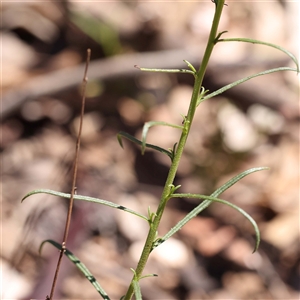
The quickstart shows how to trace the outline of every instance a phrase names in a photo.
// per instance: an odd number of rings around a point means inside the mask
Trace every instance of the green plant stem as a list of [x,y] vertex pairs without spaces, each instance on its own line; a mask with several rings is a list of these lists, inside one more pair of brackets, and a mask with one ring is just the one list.
[[157,230],[166,205],[171,196],[171,188],[172,188],[174,179],[176,175],[180,160],[186,143],[193,119],[197,105],[197,101],[203,80],[210,57],[216,41],[218,27],[224,4],[224,0],[219,0],[217,4],[208,41],[202,62],[202,63],[195,77],[195,82],[191,100],[187,115],[185,119],[183,128],[176,152],[169,171],[162,194],[159,205],[156,212],[156,215],[153,221],[150,225],[149,231],[143,250],[132,280],[125,296],[123,300],[130,300],[134,293],[134,281],[138,280],[142,277],[142,273],[145,267],[157,234]]

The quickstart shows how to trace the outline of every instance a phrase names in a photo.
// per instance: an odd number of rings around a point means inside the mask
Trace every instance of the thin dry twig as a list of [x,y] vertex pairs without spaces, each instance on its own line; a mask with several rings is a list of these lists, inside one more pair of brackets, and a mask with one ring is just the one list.
[[46,298],[52,300],[55,288],[60,267],[63,255],[65,251],[70,225],[73,207],[74,200],[74,196],[76,192],[76,184],[78,164],[79,153],[80,147],[81,137],[83,122],[85,103],[86,96],[85,95],[88,78],[87,77],[87,73],[91,55],[91,51],[89,48],[87,51],[87,56],[84,75],[82,83],[82,100],[79,127],[76,144],[76,148],[73,168],[72,183],[71,195],[69,203],[68,211],[63,238],[62,245],[54,277],[50,294],[50,296],[47,295]]

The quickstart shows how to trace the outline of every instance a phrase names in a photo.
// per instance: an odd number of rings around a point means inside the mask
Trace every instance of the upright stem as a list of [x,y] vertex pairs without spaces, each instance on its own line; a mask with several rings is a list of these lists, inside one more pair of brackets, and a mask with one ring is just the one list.
[[190,104],[187,115],[184,121],[184,125],[177,149],[168,174],[162,194],[159,205],[157,209],[155,218],[151,224],[145,244],[133,278],[126,294],[123,300],[130,300],[132,297],[134,292],[133,281],[141,278],[144,269],[151,251],[153,244],[155,240],[158,227],[168,200],[171,198],[171,188],[173,184],[184,148],[188,137],[197,105],[197,101],[203,80],[211,54],[214,47],[217,34],[218,27],[224,4],[224,0],[216,1],[216,8],[210,33],[202,63],[196,75],[193,91]]

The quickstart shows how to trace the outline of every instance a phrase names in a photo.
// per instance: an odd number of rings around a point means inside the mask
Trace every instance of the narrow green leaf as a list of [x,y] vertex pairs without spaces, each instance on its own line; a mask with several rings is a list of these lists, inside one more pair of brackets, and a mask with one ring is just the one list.
[[151,122],[146,122],[143,127],[142,134],[142,154],[144,154],[146,146],[146,138],[149,130],[152,126],[156,126],[158,125],[171,127],[179,129],[183,129],[183,126],[179,125],[172,124],[161,121],[149,121]]
[[[143,146],[143,144],[142,142],[131,135],[125,132],[122,132],[122,131],[118,133],[117,137],[120,144],[123,149],[122,138],[123,137],[129,140],[138,145]],[[145,143],[145,147],[148,148],[150,148],[165,154],[170,157],[171,161],[173,158],[171,151],[165,149],[151,144]]]
[[[213,201],[209,200],[205,200],[195,208],[189,213],[181,220],[165,235],[154,243],[152,249],[156,248],[159,245],[165,241],[178,231],[190,220],[195,217],[201,212],[209,206]],[[252,168],[241,173],[231,179],[224,184],[211,194],[210,197],[214,197],[215,198],[217,197],[233,185],[246,176],[255,172],[270,169],[266,167],[259,167],[257,168]]]
[[142,300],[142,296],[140,286],[137,280],[134,280],[133,283],[135,298],[137,300]]
[[[139,217],[147,221],[148,223],[148,218],[145,216],[128,208],[125,207],[118,204],[97,198],[85,196],[78,195],[74,195],[74,199],[77,200],[92,202],[104,205],[124,211],[130,213]],[[67,193],[63,193],[47,189],[40,189],[29,192],[27,195],[25,195],[21,201],[22,202],[31,195],[43,193],[44,194],[49,194],[55,196],[66,198],[70,199],[71,195]]]
[[229,38],[227,39],[218,39],[217,42],[229,42],[233,41],[240,42],[244,42],[248,43],[264,45],[274,48],[283,52],[289,56],[294,62],[296,65],[297,69],[297,73],[299,73],[299,64],[297,58],[290,52],[284,48],[275,44],[270,43],[258,40],[245,38]]
[[183,69],[168,69],[152,68],[144,68],[137,65],[134,66],[134,67],[142,71],[148,72],[152,72],[169,73],[188,73],[194,75],[196,74],[191,70]]
[[158,277],[158,275],[154,273],[150,274],[148,274],[141,277],[140,279],[142,279],[150,277]]
[[238,206],[235,205],[228,201],[221,199],[209,196],[198,194],[192,194],[186,193],[188,194],[173,194],[172,197],[177,198],[192,198],[209,200],[210,201],[222,203],[231,207],[239,212],[249,220],[253,226],[255,231],[256,237],[256,242],[255,247],[253,252],[254,252],[258,249],[260,241],[260,232],[256,222],[255,221],[250,215]]
[[197,71],[193,65],[188,61],[187,60],[183,60],[188,66],[192,71],[194,74],[194,76],[197,72]]
[[[74,263],[75,265],[84,275],[90,282],[102,297],[105,300],[110,300],[109,296],[107,294],[101,286],[97,281],[96,279],[88,269],[72,252],[67,249],[63,253],[68,257],[70,261]],[[41,253],[42,248],[45,243],[47,242],[51,244],[58,249],[61,250],[61,244],[58,243],[52,240],[44,240],[40,246],[39,252]]]
[[240,173],[241,174],[239,174],[232,178],[220,187],[214,192],[210,195],[213,197],[217,197],[229,188],[245,177],[251,174],[260,171],[267,170],[271,169],[268,167],[255,167],[257,168],[252,168]]
[[272,73],[282,71],[296,71],[297,73],[297,69],[288,67],[281,67],[277,68],[271,69],[265,71],[254,74],[241,79],[227,85],[221,88],[216,91],[205,96],[203,98],[199,97],[197,102],[197,106],[202,102],[208,99],[223,93],[231,88],[236,86],[249,80],[256,77]]

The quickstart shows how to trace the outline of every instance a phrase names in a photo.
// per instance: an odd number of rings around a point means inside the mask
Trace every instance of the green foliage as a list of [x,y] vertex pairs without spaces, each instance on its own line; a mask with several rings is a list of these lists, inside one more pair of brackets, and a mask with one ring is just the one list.
[[241,79],[222,87],[214,92],[207,95],[208,96],[201,97],[199,96],[197,103],[197,106],[202,102],[206,100],[216,96],[232,88],[253,78],[258,77],[264,75],[270,74],[275,72],[284,71],[293,71],[298,72],[298,65],[296,70],[296,68],[284,67],[282,67],[271,69],[254,74]]
[[[140,214],[139,213],[120,205],[114,203],[109,201],[104,200],[97,198],[85,196],[78,195],[74,195],[74,199],[77,200],[92,202],[100,204],[114,208],[130,213],[148,221],[147,217]],[[71,194],[59,192],[47,189],[40,189],[32,191],[23,197],[22,202],[27,198],[32,195],[39,194],[49,194],[51,195],[69,199],[71,198]]]
[[45,243],[49,243],[51,244],[58,249],[62,251],[64,251],[64,253],[68,258],[70,261],[74,263],[76,267],[80,270],[87,279],[95,288],[104,300],[110,300],[109,296],[107,294],[88,269],[72,252],[67,249],[63,250],[61,244],[58,243],[52,240],[44,240],[40,246],[39,252],[41,253],[41,251]]
[[[157,275],[142,275],[151,251],[164,242],[178,231],[189,221],[213,203],[216,202],[229,206],[237,211],[250,221],[254,229],[256,237],[256,242],[254,248],[254,252],[258,249],[260,241],[260,233],[257,225],[255,221],[249,214],[239,207],[226,200],[218,198],[222,193],[243,178],[255,172],[268,169],[264,167],[253,168],[245,171],[234,177],[217,189],[209,196],[199,194],[181,193],[176,193],[180,186],[175,186],[174,181],[179,163],[192,125],[196,108],[204,101],[222,93],[227,90],[253,78],[279,71],[291,71],[299,73],[299,65],[297,59],[290,52],[279,46],[273,44],[252,39],[238,38],[220,39],[225,32],[218,33],[218,26],[224,5],[224,0],[215,0],[215,13],[206,49],[199,70],[196,70],[189,62],[185,61],[190,69],[150,69],[138,67],[141,71],[152,72],[181,73],[193,74],[194,78],[194,87],[188,111],[186,113],[182,124],[170,124],[163,121],[151,121],[146,123],[143,128],[141,140],[138,139],[124,132],[120,132],[117,137],[120,145],[123,147],[122,139],[124,138],[140,146],[143,155],[146,149],[151,149],[167,155],[171,160],[170,168],[156,213],[148,210],[148,217],[123,206],[105,200],[84,196],[74,195],[75,200],[89,201],[125,211],[141,218],[148,222],[149,226],[149,232],[140,259],[136,268],[132,269],[133,273],[133,277],[126,294],[120,299],[129,300],[134,294],[136,299],[142,299],[142,295],[139,283],[140,279]],[[202,83],[211,54],[216,44],[229,41],[252,43],[271,47],[283,52],[290,57],[295,64],[297,68],[284,67],[280,67],[260,72],[238,80],[219,89],[211,93],[202,86]],[[173,198],[192,198],[204,200],[198,205],[173,227],[167,234],[160,238],[157,238],[157,231],[166,206],[168,201]],[[158,146],[146,143],[148,131],[154,126],[167,126],[181,131],[180,139],[175,143],[172,149],[165,149]],[[64,253],[78,268],[94,286],[103,299],[110,299],[104,291],[94,277],[75,255],[68,250],[64,250]],[[70,199],[71,195],[54,191],[41,189],[32,191],[25,196],[22,201],[28,197],[35,194],[43,193]],[[41,247],[47,242],[61,250],[61,244],[48,240],[42,243]],[[79,19],[75,22],[79,24]],[[93,36],[92,31],[89,35]]]
[[[119,144],[123,149],[123,146],[122,137],[127,139],[136,144],[142,146],[142,149],[149,148],[153,149],[165,154],[171,158],[172,161],[173,159],[173,154],[172,152],[161,147],[146,143],[137,139],[131,135],[125,132],[121,132],[123,131],[119,132],[117,136]],[[144,154],[144,150],[142,150],[143,152]]]
[[[146,146],[147,146],[146,142],[146,138],[149,130],[151,127],[159,125],[163,126],[167,126],[179,129],[183,129],[183,126],[179,125],[170,124],[165,122],[159,121],[152,121],[145,123],[143,128],[142,135],[142,150],[141,148],[142,154],[144,154]],[[175,149],[173,147],[173,153],[172,151],[168,151],[171,155],[170,154],[171,161],[173,158]]]
[[221,194],[236,183],[246,176],[258,171],[269,169],[265,167],[260,167],[258,168],[253,168],[245,171],[232,178],[215,191],[209,196],[197,194],[178,194],[172,193],[171,198],[187,198],[206,199],[190,212],[171,229],[166,235],[161,238],[157,239],[153,244],[153,249],[158,246],[169,238],[182,228],[187,222],[196,216],[205,209],[213,202],[217,202],[225,204],[233,208],[239,212],[249,220],[253,226],[255,231],[256,237],[256,242],[255,247],[253,253],[258,249],[260,241],[260,233],[257,225],[253,218],[249,215],[243,210],[239,207],[227,201],[217,198]]

